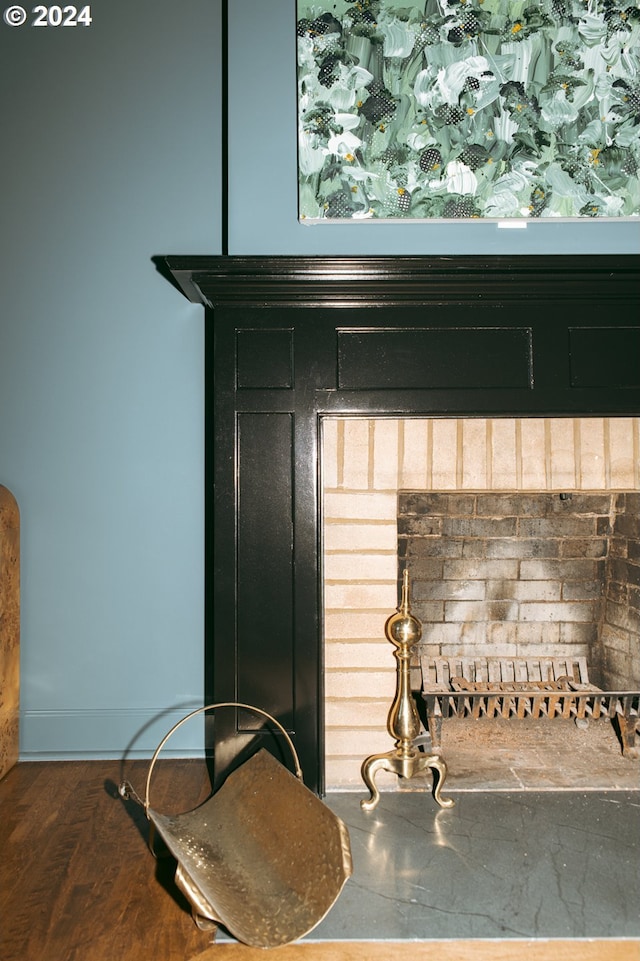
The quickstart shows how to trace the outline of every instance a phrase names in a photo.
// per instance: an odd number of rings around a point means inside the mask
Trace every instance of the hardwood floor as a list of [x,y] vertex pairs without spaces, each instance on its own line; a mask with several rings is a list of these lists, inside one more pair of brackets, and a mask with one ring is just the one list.
[[436,961],[525,961],[639,961],[640,947],[637,943],[595,941],[591,942],[477,941],[430,941],[426,942],[365,942],[301,943],[271,950],[266,955],[264,950],[233,945],[218,945],[188,961],[361,961],[408,961],[412,959],[432,959]]
[[[116,791],[120,774],[118,762],[59,762],[17,764],[0,783],[0,840],[2,851],[0,910],[2,918],[2,961],[89,961],[191,958],[208,946],[208,937],[195,927],[187,906],[172,884],[173,866],[169,861],[154,861],[146,846],[147,824],[143,811],[131,802],[123,802]],[[154,783],[159,807],[178,794],[173,785],[179,780],[180,797],[198,794],[203,766],[186,761],[160,765]],[[146,761],[128,765],[127,775],[141,789],[148,765]]]
[[[146,846],[147,822],[140,808],[119,798],[120,763],[113,761],[89,762],[18,763],[0,782],[0,957],[5,961],[201,961],[262,961],[265,957],[287,961],[392,961],[412,957],[436,957],[441,961],[511,961],[524,957],[531,961],[636,961],[640,959],[639,941],[558,941],[338,942],[303,942],[266,952],[233,943],[211,944],[210,935],[196,928],[186,903],[173,884],[173,862],[154,861]],[[178,797],[184,810],[192,807],[208,793],[203,763],[191,761],[163,761],[154,775],[152,803],[167,814]],[[148,762],[128,763],[126,773],[138,790],[142,790]]]

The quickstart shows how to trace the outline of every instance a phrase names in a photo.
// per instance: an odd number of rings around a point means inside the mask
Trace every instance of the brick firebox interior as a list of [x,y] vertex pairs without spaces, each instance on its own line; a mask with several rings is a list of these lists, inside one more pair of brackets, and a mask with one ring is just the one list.
[[[465,638],[471,653],[527,655],[588,652],[610,685],[626,687],[640,684],[638,514],[640,483],[640,418],[412,419],[335,418],[323,421],[323,534],[325,653],[325,755],[327,791],[361,789],[360,767],[363,757],[391,746],[385,723],[395,688],[395,661],[384,635],[384,622],[397,605],[398,552],[408,549],[404,535],[412,528],[423,546],[412,549],[426,557],[439,554],[438,571],[444,572],[444,552],[451,551],[449,574],[464,560],[457,587],[422,583],[414,606],[424,625],[423,642],[446,655],[464,651]],[[430,533],[424,520],[426,502],[415,499],[422,495],[453,492],[471,496],[446,501],[449,518],[433,515]],[[509,576],[491,577],[487,561],[511,561]],[[511,497],[509,510],[485,495],[539,494],[533,499]],[[380,788],[395,789],[397,779],[380,774]],[[411,508],[412,519],[398,520],[399,502]],[[541,549],[543,530],[555,535],[550,549]],[[446,546],[439,533],[443,528],[459,534]],[[506,526],[515,535],[510,558]]]

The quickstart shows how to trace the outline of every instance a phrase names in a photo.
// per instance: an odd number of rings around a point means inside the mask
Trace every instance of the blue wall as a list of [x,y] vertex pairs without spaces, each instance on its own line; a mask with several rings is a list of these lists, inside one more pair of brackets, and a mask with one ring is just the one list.
[[640,223],[528,223],[525,229],[505,229],[489,223],[432,224],[377,222],[362,222],[349,225],[301,225],[297,220],[296,41],[294,28],[296,0],[229,0],[230,108],[229,248],[231,254],[259,254],[267,252],[286,254],[502,254],[506,255],[631,253],[640,251]]
[[[117,756],[130,744],[135,752],[153,747],[175,717],[203,700],[203,311],[186,300],[157,272],[151,258],[159,253],[220,253],[220,4],[214,0],[189,0],[181,5],[165,0],[95,0],[91,27],[62,28],[0,27],[2,147],[0,330],[0,480],[18,499],[22,522],[21,757]],[[187,749],[200,741],[195,721],[175,743]]]
[[[1,112],[4,144],[1,152],[0,479],[17,497],[22,513],[22,689],[21,748],[23,758],[119,755],[126,748],[147,753],[174,719],[201,702],[203,687],[203,310],[190,304],[157,273],[150,258],[158,254],[221,253],[220,0],[94,0],[90,28],[11,28],[0,22]],[[233,254],[298,253],[629,253],[640,249],[636,224],[529,225],[525,231],[499,231],[493,224],[300,226],[296,206],[295,0],[230,0],[230,137],[229,252]],[[201,736],[196,724],[182,728],[175,749],[197,751]]]

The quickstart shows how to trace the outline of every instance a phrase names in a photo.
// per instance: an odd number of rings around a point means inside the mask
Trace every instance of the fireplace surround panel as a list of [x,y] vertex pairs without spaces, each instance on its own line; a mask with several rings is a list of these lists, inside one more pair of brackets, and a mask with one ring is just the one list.
[[[327,418],[632,418],[640,413],[640,339],[638,267],[633,256],[569,257],[375,257],[167,257],[165,266],[187,297],[205,307],[207,548],[206,579],[205,695],[209,701],[242,700],[273,713],[295,735],[307,784],[318,792],[324,791],[324,734],[323,591],[321,549],[322,428]],[[219,778],[239,762],[245,749],[257,739],[278,753],[278,743],[250,713],[239,711],[209,729]]]

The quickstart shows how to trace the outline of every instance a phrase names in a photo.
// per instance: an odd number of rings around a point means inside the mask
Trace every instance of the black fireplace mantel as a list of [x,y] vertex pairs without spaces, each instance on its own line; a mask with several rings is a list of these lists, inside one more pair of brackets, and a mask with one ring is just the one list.
[[[549,257],[239,257],[169,256],[162,265],[186,296],[205,307],[206,437],[206,696],[209,701],[243,701],[272,713],[293,733],[308,786],[323,791],[323,677],[320,484],[322,421],[326,416],[496,416],[627,416],[640,414],[640,269],[636,256],[553,256]],[[278,749],[253,716],[240,710],[214,722],[216,772],[221,777],[256,739]]]

